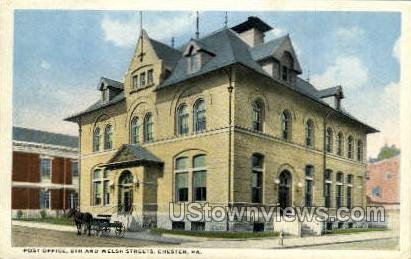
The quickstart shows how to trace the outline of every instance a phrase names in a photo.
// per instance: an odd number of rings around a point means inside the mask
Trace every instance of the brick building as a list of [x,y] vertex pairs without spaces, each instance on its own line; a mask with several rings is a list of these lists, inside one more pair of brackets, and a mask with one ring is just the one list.
[[[271,230],[276,228],[275,224],[257,219],[253,222],[191,222],[187,220],[173,221],[169,219],[169,202],[186,205],[192,202],[207,203],[212,206],[279,206],[283,208],[291,206],[327,206],[332,211],[341,206],[353,207],[365,205],[366,135],[378,131],[342,110],[343,89],[340,85],[321,90],[299,77],[302,71],[288,34],[267,42],[263,38],[272,27],[256,17],[249,17],[247,21],[230,28],[223,28],[207,35],[190,40],[178,49],[150,38],[146,31],[142,31],[123,82],[101,77],[96,88],[101,92],[101,99],[87,109],[66,119],[79,124],[81,145],[81,191],[80,208],[95,215],[106,214],[128,223],[143,221],[155,222],[161,228],[208,230]],[[303,227],[296,224],[297,233]],[[323,228],[324,223],[313,226]]]
[[386,213],[388,217],[386,222],[383,225],[393,228],[398,228],[400,205],[400,156],[398,156],[369,164],[367,169],[368,173],[366,184],[366,188],[367,202],[369,205],[384,206]]
[[23,211],[23,216],[32,217],[39,216],[39,212],[43,210],[49,215],[53,215],[69,208],[76,207],[78,202],[79,171],[78,170],[78,137],[64,135],[24,128],[13,127],[13,153],[12,176],[12,209],[14,217],[18,211]]

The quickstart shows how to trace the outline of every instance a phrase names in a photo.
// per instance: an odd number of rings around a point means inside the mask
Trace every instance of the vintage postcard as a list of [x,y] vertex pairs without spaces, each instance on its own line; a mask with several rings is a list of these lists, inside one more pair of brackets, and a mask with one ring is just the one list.
[[1,139],[3,184],[1,224],[4,230],[0,252],[1,258],[46,257],[97,257],[101,256],[138,257],[234,257],[238,256],[336,258],[410,258],[409,168],[410,132],[409,81],[403,71],[409,69],[410,7],[409,3],[361,2],[245,2],[240,8],[236,2],[195,5],[176,1],[175,6],[168,3],[126,2],[113,5],[96,2],[85,5],[75,1],[68,5],[39,1],[7,1],[2,3],[1,64],[2,68]]

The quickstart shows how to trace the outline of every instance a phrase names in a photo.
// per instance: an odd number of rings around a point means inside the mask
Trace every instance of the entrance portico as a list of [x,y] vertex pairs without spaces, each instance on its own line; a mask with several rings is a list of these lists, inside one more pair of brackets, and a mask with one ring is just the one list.
[[104,165],[105,170],[109,170],[110,177],[110,196],[114,197],[114,207],[112,211],[112,216],[119,218],[127,218],[128,224],[130,221],[139,223],[148,222],[152,224],[156,222],[157,205],[157,180],[162,174],[162,162],[142,147],[135,145],[123,145],[123,147],[110,159],[108,163]]

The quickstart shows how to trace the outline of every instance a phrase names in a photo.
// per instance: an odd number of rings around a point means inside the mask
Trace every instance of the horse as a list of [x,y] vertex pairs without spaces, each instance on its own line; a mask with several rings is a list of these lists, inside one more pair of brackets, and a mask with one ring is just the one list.
[[82,224],[83,226],[84,224],[84,234],[88,231],[88,236],[92,235],[91,234],[91,222],[93,218],[92,214],[91,214],[87,212],[84,213],[76,210],[77,209],[70,209],[70,210],[67,215],[68,219],[69,218],[73,217],[75,225],[76,225],[77,229],[77,235],[81,235]]

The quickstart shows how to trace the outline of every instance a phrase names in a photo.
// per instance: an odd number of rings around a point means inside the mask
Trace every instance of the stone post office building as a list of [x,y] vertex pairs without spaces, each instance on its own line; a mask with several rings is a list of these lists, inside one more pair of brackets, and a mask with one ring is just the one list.
[[[118,218],[122,215],[132,221],[148,220],[163,228],[226,230],[226,222],[217,223],[180,221],[172,222],[169,218],[169,203],[207,202],[211,205],[237,206],[242,205],[265,206],[325,206],[332,207],[365,205],[364,177],[366,170],[365,154],[368,134],[377,131],[343,111],[341,103],[344,97],[341,85],[318,91],[313,85],[299,77],[302,71],[289,35],[265,42],[264,36],[272,27],[256,17],[249,17],[246,21],[231,28],[224,28],[202,37],[195,37],[178,49],[150,38],[147,32],[142,31],[123,82],[101,77],[97,90],[101,92],[101,99],[85,110],[66,119],[78,123],[80,131],[81,178],[80,183],[80,208],[95,215],[108,214]],[[272,229],[272,222],[232,222],[227,225],[229,230],[243,229],[254,230]]]

